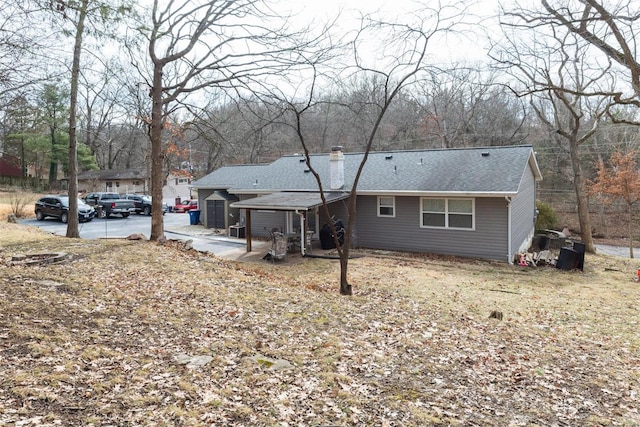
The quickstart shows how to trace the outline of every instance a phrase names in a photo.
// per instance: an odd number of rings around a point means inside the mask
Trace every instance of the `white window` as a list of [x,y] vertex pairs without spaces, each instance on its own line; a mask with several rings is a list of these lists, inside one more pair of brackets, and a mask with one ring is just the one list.
[[377,200],[378,217],[395,217],[395,197],[392,196],[388,197],[378,196]]
[[421,198],[421,227],[467,229],[472,230],[475,228],[474,207],[474,199],[445,199]]

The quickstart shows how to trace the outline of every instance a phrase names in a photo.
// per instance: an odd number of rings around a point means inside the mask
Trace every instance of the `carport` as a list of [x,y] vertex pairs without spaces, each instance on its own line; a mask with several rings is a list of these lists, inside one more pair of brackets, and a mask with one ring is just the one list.
[[[230,208],[245,209],[246,225],[245,233],[246,243],[246,251],[251,253],[252,227],[251,214],[252,210],[265,211],[290,211],[295,213],[300,216],[300,230],[301,254],[305,255],[306,248],[307,224],[307,215],[309,211],[323,205],[323,201],[320,193],[316,192],[279,192],[231,203]],[[341,192],[325,192],[324,195],[327,205],[348,198],[351,193]]]

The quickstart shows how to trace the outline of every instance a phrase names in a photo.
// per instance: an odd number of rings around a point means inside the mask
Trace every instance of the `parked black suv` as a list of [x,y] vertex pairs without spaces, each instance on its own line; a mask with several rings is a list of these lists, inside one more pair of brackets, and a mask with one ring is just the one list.
[[[37,221],[41,221],[48,217],[53,217],[58,218],[64,223],[68,223],[69,207],[69,199],[67,195],[48,195],[39,199],[35,204],[35,212]],[[78,199],[78,214],[79,222],[86,222],[90,221],[94,218],[96,213],[94,208],[84,203],[82,200]]]
[[[121,197],[124,199],[128,199],[134,201],[134,209],[137,214],[151,215],[152,197],[147,195],[131,194],[126,194]],[[168,207],[164,202],[162,206],[163,215],[168,211]]]

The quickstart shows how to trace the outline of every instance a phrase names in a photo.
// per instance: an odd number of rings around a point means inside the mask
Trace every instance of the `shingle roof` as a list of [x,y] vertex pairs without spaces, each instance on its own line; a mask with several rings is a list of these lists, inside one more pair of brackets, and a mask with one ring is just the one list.
[[209,188],[216,189],[239,188],[251,188],[256,181],[262,181],[261,177],[265,175],[272,164],[256,164],[254,165],[238,165],[224,166],[197,180],[192,183],[194,188]]
[[[376,192],[400,193],[404,192],[439,193],[457,193],[516,194],[526,168],[531,167],[537,180],[542,178],[531,146],[505,146],[498,147],[373,152],[369,153],[358,187],[358,193]],[[194,182],[194,188],[226,189],[231,193],[253,193],[281,191],[317,191],[318,187],[313,174],[309,172],[303,156],[290,154],[269,164],[255,165],[225,166]],[[350,191],[359,165],[363,158],[364,153],[344,153],[345,183],[343,191]],[[310,156],[311,164],[321,177],[324,190],[329,192],[329,154],[319,154]]]
[[[319,192],[278,192],[253,198],[247,200],[239,201],[231,204],[231,207],[241,208],[258,209],[301,210],[307,210],[316,207],[321,206],[323,202]],[[331,203],[348,197],[348,194],[343,192],[324,192],[326,203]]]

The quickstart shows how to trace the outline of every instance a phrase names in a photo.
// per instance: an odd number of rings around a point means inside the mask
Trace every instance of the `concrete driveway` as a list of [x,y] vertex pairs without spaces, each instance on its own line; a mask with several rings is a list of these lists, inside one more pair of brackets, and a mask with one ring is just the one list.
[[[190,215],[185,213],[166,213],[164,217],[165,234],[168,239],[191,240],[193,248],[200,251],[206,251],[225,258],[237,260],[252,260],[256,258],[260,258],[266,254],[270,245],[269,242],[257,241],[252,242],[253,252],[246,254],[246,239],[229,238],[203,226],[190,224]],[[126,218],[115,216],[105,219],[96,219],[79,225],[80,237],[84,239],[115,238],[124,238],[132,234],[142,234],[148,237],[151,231],[151,217],[133,214]],[[20,223],[37,227],[57,235],[66,236],[67,225],[56,219],[48,218],[43,221],[32,219],[21,220]]]
[[[614,256],[624,257],[629,258],[629,248],[626,246],[620,246],[600,245],[596,245],[596,249],[597,253]],[[634,248],[634,257],[640,256],[640,248]]]

